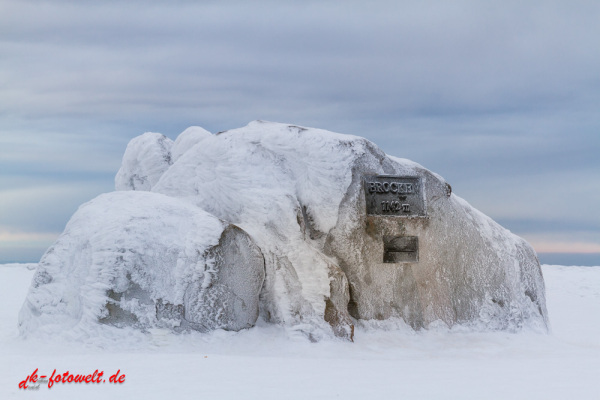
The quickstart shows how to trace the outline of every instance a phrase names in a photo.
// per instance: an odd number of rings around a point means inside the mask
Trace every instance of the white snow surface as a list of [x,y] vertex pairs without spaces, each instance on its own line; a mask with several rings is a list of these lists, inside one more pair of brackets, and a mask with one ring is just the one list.
[[[0,265],[0,296],[3,306],[0,310],[0,399],[38,398],[67,400],[72,399],[142,398],[147,399],[184,398],[237,399],[396,399],[600,399],[600,267],[543,266],[549,315],[553,326],[551,334],[491,332],[474,332],[458,328],[450,330],[443,327],[416,332],[400,323],[387,322],[381,326],[358,323],[355,343],[332,339],[311,343],[302,335],[296,335],[278,325],[264,324],[244,331],[175,334],[163,329],[153,329],[146,333],[111,327],[113,340],[107,341],[101,332],[81,343],[51,334],[26,339],[18,335],[17,319],[34,272],[35,264]],[[105,383],[96,384],[56,383],[50,390],[45,383],[32,393],[18,388],[18,384],[37,368],[39,375],[50,375],[55,368],[57,373],[90,374],[97,369],[104,372]],[[124,384],[111,384],[107,378],[118,371],[126,376]]]

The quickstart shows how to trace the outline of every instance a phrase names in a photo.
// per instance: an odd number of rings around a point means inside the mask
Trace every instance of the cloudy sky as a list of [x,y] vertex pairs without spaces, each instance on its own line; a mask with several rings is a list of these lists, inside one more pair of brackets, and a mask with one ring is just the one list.
[[600,4],[596,1],[339,1],[203,1],[44,1],[0,0],[0,261],[36,261],[59,234],[78,205],[112,188],[128,140],[147,131],[161,132],[173,139],[188,126],[197,125],[214,132],[242,126],[255,119],[292,123],[363,136],[375,142],[389,154],[412,159],[445,177],[458,195],[534,245],[543,262],[600,264]]

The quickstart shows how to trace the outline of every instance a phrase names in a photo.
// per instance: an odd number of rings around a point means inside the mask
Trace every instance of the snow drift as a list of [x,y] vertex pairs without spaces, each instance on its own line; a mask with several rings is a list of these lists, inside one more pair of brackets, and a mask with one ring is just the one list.
[[[544,285],[537,257],[530,246],[456,196],[441,177],[410,161],[389,156],[363,138],[290,125],[256,121],[245,127],[212,135],[198,127],[186,130],[175,142],[156,134],[146,134],[130,141],[115,181],[117,190],[130,190],[101,196],[79,209],[56,244],[43,257],[21,314],[21,332],[28,332],[51,323],[57,315],[70,319],[63,329],[104,320],[114,304],[129,312],[138,310],[130,304],[145,304],[146,310],[135,315],[138,322],[143,314],[147,325],[159,322],[161,306],[168,301],[171,313],[188,313],[186,298],[201,298],[202,281],[211,268],[207,250],[216,244],[226,224],[245,235],[245,255],[222,262],[232,282],[240,282],[238,291],[252,281],[251,299],[258,290],[258,318],[302,332],[314,340],[333,334],[352,339],[354,319],[369,320],[400,319],[417,330],[434,324],[465,325],[477,329],[516,330],[528,327],[545,330],[547,326]],[[415,177],[422,181],[425,213],[416,217],[367,215],[364,177],[372,175]],[[418,259],[384,263],[385,241],[392,237],[418,237]],[[119,253],[124,241],[135,250],[136,261],[118,265],[102,256]],[[226,320],[241,320],[224,299],[213,311],[207,309],[198,316],[222,314]],[[200,321],[187,327],[239,329],[254,324],[251,317],[243,324],[222,325]],[[151,297],[140,298],[135,290],[128,292],[118,275],[142,287]],[[56,286],[56,276],[69,276],[75,264],[80,277]],[[239,254],[238,243],[224,241],[220,250]],[[172,327],[185,325],[186,318],[176,317]],[[122,220],[99,217],[114,213],[122,216]],[[82,240],[73,246],[73,229]],[[198,254],[183,263],[181,254]],[[81,222],[82,214],[90,215],[89,224]],[[152,206],[135,208],[146,200]],[[260,271],[264,259],[264,284]],[[140,190],[153,192],[138,196]]]

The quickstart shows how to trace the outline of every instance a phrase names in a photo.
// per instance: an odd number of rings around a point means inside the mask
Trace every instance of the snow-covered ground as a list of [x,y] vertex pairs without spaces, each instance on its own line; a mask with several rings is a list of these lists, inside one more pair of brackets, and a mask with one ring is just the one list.
[[[17,318],[32,277],[35,264],[0,265],[0,399],[104,399],[111,398],[162,399],[174,398],[223,399],[517,399],[600,399],[600,267],[543,266],[552,334],[477,333],[443,329],[416,333],[400,324],[377,327],[370,325],[356,326],[355,344],[339,341],[308,342],[302,335],[294,336],[279,327],[260,325],[250,330],[237,333],[218,331],[208,334],[172,334],[156,330],[145,336],[126,331],[118,342],[92,338],[86,343],[73,343],[54,337],[24,340],[18,336]],[[46,382],[35,390],[20,390],[18,385],[37,368],[38,375],[63,374],[93,374],[95,370],[104,372],[101,383],[56,383],[51,389]],[[108,378],[118,370],[126,376],[123,384],[111,384]]]

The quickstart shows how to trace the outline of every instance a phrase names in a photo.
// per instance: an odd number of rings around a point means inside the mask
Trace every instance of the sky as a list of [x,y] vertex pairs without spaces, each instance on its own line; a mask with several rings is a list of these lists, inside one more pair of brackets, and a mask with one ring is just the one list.
[[600,2],[594,1],[276,1],[58,1],[0,0],[0,262],[36,262],[57,237],[78,206],[101,193],[114,190],[114,178],[129,140],[147,131],[160,132],[173,139],[188,126],[200,126],[214,133],[238,127],[258,119],[321,128],[368,138],[389,154],[413,160],[443,176],[453,186],[453,192],[535,246],[542,262],[600,266]]

